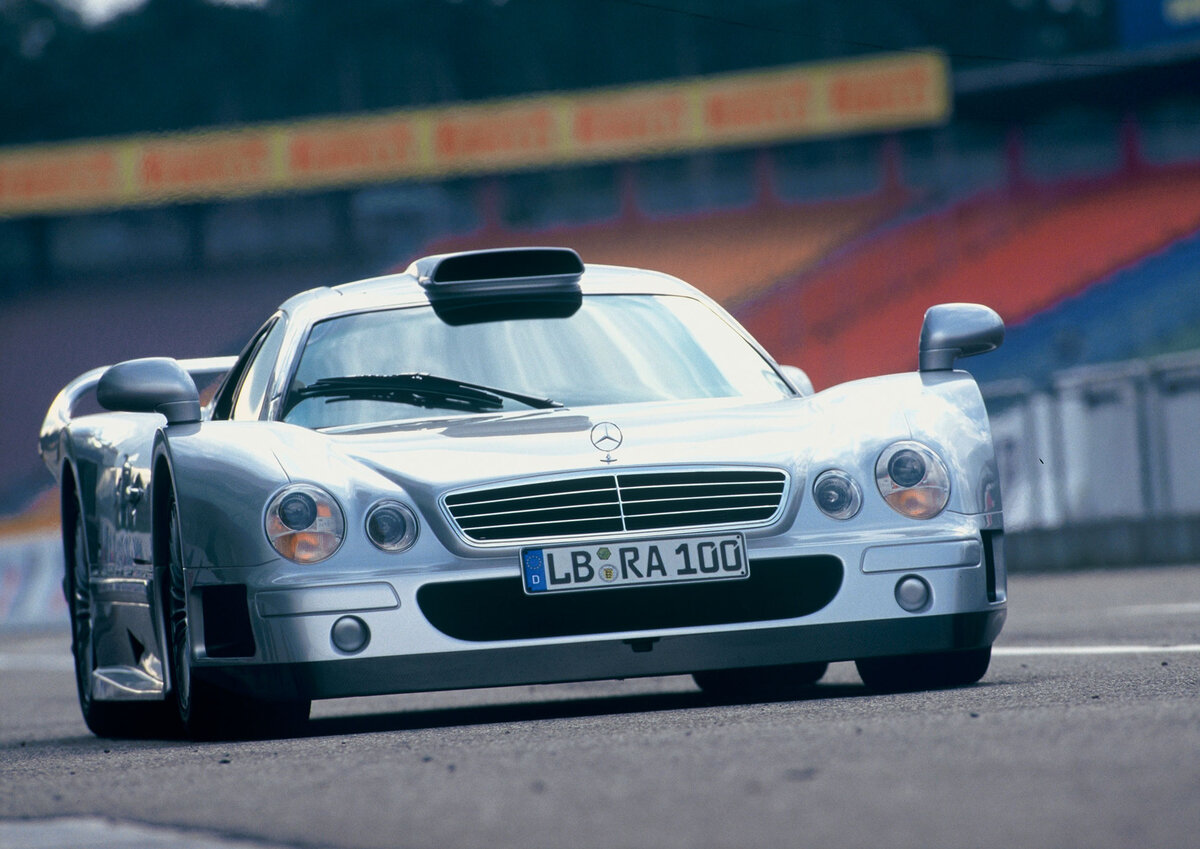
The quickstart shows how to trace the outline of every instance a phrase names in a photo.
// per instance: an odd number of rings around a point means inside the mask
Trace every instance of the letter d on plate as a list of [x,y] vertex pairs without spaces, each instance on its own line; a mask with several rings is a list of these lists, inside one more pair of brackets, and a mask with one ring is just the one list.
[[540,549],[528,549],[523,552],[523,576],[526,592],[532,593],[546,591],[547,583],[544,557]]

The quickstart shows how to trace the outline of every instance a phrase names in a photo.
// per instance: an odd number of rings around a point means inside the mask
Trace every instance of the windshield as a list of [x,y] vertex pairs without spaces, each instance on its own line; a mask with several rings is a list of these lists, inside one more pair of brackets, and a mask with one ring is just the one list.
[[[569,304],[523,301],[515,311],[511,304],[474,302],[469,311],[454,313],[423,306],[347,315],[314,324],[283,406],[285,421],[314,428],[535,408],[730,397],[769,401],[792,394],[767,361],[715,312],[701,302],[689,297],[645,295],[596,295]],[[464,404],[462,392],[486,390],[493,394],[485,406]]]

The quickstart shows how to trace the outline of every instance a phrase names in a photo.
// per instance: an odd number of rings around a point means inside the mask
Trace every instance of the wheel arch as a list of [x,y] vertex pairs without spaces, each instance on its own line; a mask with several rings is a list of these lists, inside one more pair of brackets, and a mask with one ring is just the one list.
[[[74,563],[76,542],[75,527],[83,511],[81,504],[75,470],[70,462],[63,463],[60,479],[60,530],[64,560],[62,587],[65,599],[70,603],[70,585],[72,565]],[[87,532],[85,523],[85,550]]]
[[167,618],[168,605],[166,572],[169,568],[170,547],[170,533],[169,524],[175,488],[172,468],[165,438],[161,432],[156,436],[151,469],[151,483],[150,487],[152,516],[151,529],[153,624],[163,660],[162,669],[164,694],[170,693],[174,685],[171,664],[166,660],[171,650]]
[[74,523],[77,518],[82,517],[86,559],[89,565],[98,561],[99,541],[96,520],[96,485],[98,474],[96,464],[87,457],[76,460],[73,451],[68,450],[62,462],[58,476],[60,505],[61,528],[64,556],[68,558],[74,553]]
[[175,484],[170,459],[165,440],[160,434],[156,440],[153,454],[150,491],[151,495],[152,522],[151,529],[151,548],[154,573],[156,580],[159,573],[169,563],[169,532],[168,527],[170,506],[174,498]]

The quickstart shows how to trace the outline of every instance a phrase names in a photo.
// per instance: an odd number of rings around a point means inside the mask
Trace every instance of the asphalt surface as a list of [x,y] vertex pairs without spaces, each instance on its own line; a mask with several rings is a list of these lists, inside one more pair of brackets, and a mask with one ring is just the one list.
[[836,664],[809,698],[787,702],[717,703],[698,692],[686,677],[318,702],[308,736],[292,739],[211,743],[101,740],[90,735],[78,715],[65,630],[0,634],[0,848],[249,849],[257,847],[739,847],[1200,847],[1200,567],[1013,577],[1010,581],[1010,617],[984,682],[959,690],[879,696],[866,692],[850,664]]

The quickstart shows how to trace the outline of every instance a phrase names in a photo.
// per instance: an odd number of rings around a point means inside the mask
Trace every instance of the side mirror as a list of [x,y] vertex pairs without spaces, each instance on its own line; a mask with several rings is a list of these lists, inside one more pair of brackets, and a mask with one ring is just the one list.
[[812,383],[806,372],[798,367],[789,365],[781,365],[780,369],[784,377],[792,387],[803,396],[809,396],[814,394],[814,388]]
[[926,313],[919,340],[919,368],[921,372],[952,370],[957,359],[989,352],[999,347],[1004,339],[1004,322],[995,311],[983,305],[958,303],[932,306]]
[[101,376],[96,389],[98,403],[106,409],[114,411],[159,413],[165,416],[169,425],[200,422],[201,414],[198,392],[193,379],[176,360],[168,358],[147,358],[128,361],[112,366]]

